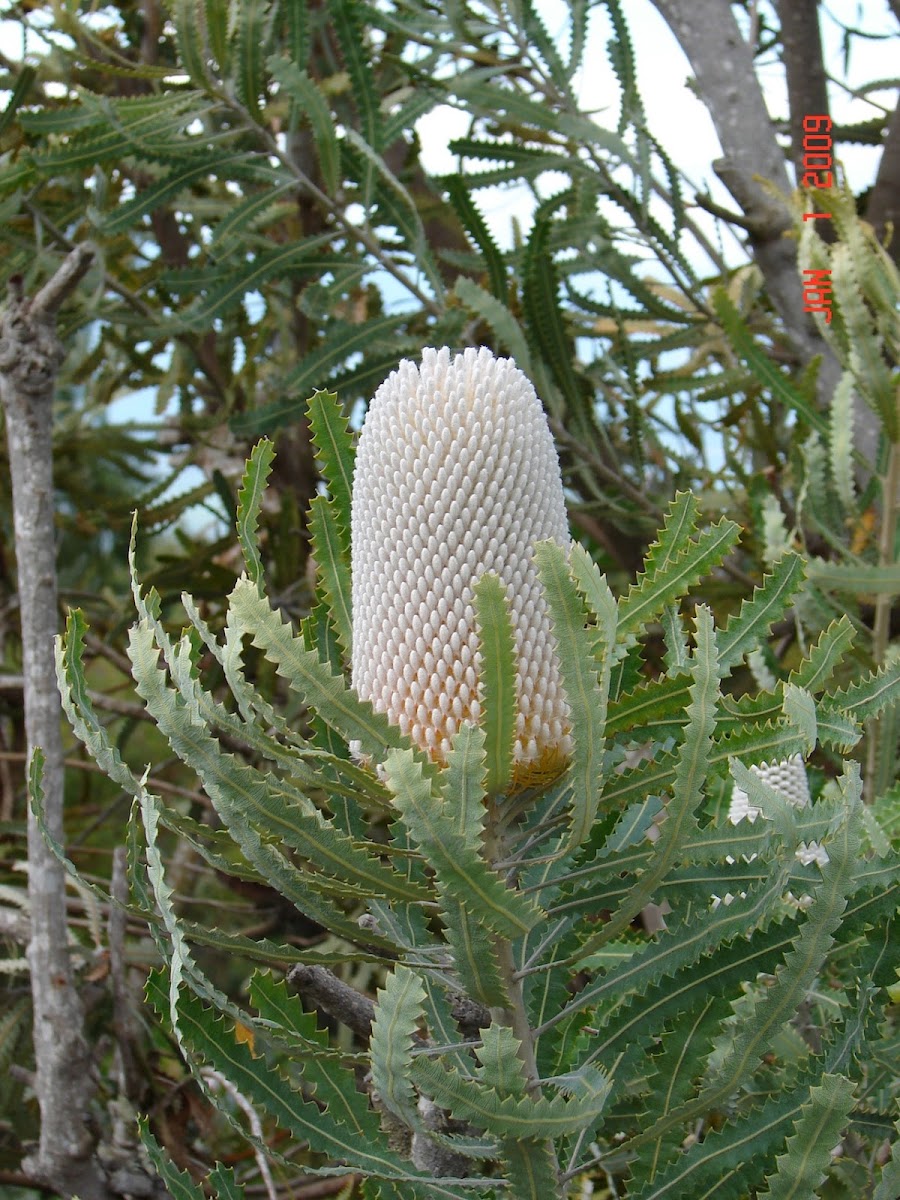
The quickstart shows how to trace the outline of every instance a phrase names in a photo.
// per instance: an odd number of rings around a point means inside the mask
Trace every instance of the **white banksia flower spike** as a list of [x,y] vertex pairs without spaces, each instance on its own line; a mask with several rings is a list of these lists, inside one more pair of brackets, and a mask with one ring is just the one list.
[[489,350],[471,348],[453,356],[446,350],[425,349],[420,365],[405,359],[378,389],[368,409],[357,448],[352,503],[352,681],[355,689],[436,762],[444,763],[454,735],[464,722],[478,723],[481,712],[480,655],[473,586],[484,572],[494,571],[505,586],[515,638],[517,709],[513,788],[521,788],[556,776],[571,753],[569,716],[550,618],[533,556],[535,543],[549,538],[568,548],[570,539],[558,459],[544,411],[532,385],[511,359],[496,358]]
[[[754,765],[749,768],[760,780],[798,808],[805,808],[810,802],[809,782],[805,765],[801,755],[793,755],[786,759],[767,764]],[[729,819],[734,825],[745,819],[754,822],[762,810],[751,804],[745,789],[734,786],[729,809]],[[814,862],[821,866],[828,862],[827,850],[817,842],[802,844],[796,851],[796,857],[804,866]]]
[[[749,768],[760,780],[798,808],[806,807],[810,799],[807,773],[802,757],[797,754],[786,759],[769,764],[754,765]],[[750,804],[748,794],[741,788],[736,785],[733,789],[728,818],[735,824],[746,817],[753,821],[759,814],[759,809]]]

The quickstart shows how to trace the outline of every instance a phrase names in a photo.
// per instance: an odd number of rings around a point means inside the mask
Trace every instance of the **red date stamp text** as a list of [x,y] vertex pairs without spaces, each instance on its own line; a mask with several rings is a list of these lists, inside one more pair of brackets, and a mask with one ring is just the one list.
[[[829,189],[834,185],[832,127],[832,121],[828,115],[811,114],[803,118],[803,171],[801,182],[802,188]],[[830,269],[810,269],[803,270],[803,288],[804,312],[823,314],[825,322],[830,324],[832,317],[832,290]],[[804,212],[803,221],[831,219],[831,212]]]

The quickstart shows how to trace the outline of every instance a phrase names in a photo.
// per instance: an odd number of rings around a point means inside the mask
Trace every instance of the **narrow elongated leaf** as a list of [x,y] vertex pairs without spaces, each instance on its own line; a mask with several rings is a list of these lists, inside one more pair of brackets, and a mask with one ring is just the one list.
[[823,587],[849,593],[894,596],[900,594],[900,564],[889,564],[884,566],[826,562],[814,559],[808,565],[808,573],[811,581]]
[[[480,211],[472,198],[465,181],[460,175],[453,175],[446,179],[445,186],[454,209],[481,252],[485,262],[490,286],[490,292],[505,310],[509,290],[503,257]],[[479,286],[462,275],[457,282],[456,289],[464,303],[472,304],[460,290],[460,285],[464,279],[474,287]],[[517,365],[528,373],[527,348],[525,357],[521,359],[515,354]],[[477,292],[482,293],[480,286]]]
[[264,781],[256,777],[256,773],[222,753],[200,725],[193,723],[181,697],[170,692],[156,666],[158,651],[145,621],[132,631],[129,650],[138,690],[157,723],[177,754],[198,772],[222,819],[251,865],[302,912],[352,942],[359,937],[359,928],[334,905],[324,901],[275,845],[263,838],[253,824],[247,820],[247,813],[254,811],[265,814],[271,803]]
[[[303,1009],[300,997],[290,993],[284,980],[275,978],[271,972],[256,971],[251,979],[249,989],[251,1003],[258,1013],[259,1023],[283,1045],[289,1045],[291,1052],[301,1058],[320,1057],[325,1060],[346,1061],[354,1057],[328,1045],[328,1034],[319,1028],[316,1015]],[[364,1056],[360,1055],[356,1059],[364,1062]]]
[[564,551],[554,543],[547,541],[536,545],[535,555],[553,621],[564,685],[571,712],[574,753],[569,771],[572,781],[572,800],[570,814],[570,830],[565,852],[581,844],[589,834],[598,806],[602,782],[606,701],[602,680],[608,685],[608,668],[601,667],[600,662],[611,644],[610,630],[596,625],[591,631],[586,629],[588,614],[569,572]]
[[892,1143],[891,1158],[883,1165],[881,1177],[875,1190],[872,1200],[891,1200],[895,1194],[900,1194],[900,1119],[893,1125],[898,1136]]
[[466,276],[460,276],[456,282],[454,290],[461,301],[468,309],[483,319],[489,325],[501,347],[509,353],[519,367],[528,374],[532,370],[531,355],[525,335],[517,319],[504,303]]
[[5,109],[0,114],[0,133],[1,135],[14,118],[17,111],[25,101],[36,77],[36,69],[29,65],[24,65],[17,76]]
[[544,213],[536,216],[523,261],[522,270],[522,304],[531,342],[551,369],[553,377],[569,408],[574,414],[583,410],[581,389],[572,364],[574,359],[573,348],[564,324],[560,304],[558,276],[549,242],[553,217]]
[[780,370],[764,350],[759,347],[724,288],[719,288],[714,292],[713,303],[722,326],[738,354],[758,379],[790,410],[801,416],[811,428],[827,439],[828,429],[827,418],[814,407],[813,403]]
[[503,1137],[546,1139],[576,1134],[593,1123],[604,1107],[609,1088],[598,1094],[584,1094],[567,1098],[558,1093],[551,1099],[544,1096],[500,1096],[495,1089],[481,1084],[453,1069],[447,1070],[436,1061],[421,1055],[416,1059],[413,1071],[414,1082],[440,1105],[449,1109],[456,1118],[466,1120]]
[[235,61],[237,66],[236,77],[238,95],[253,120],[259,123],[262,119],[261,99],[265,96],[266,82],[264,63],[267,38],[267,23],[269,5],[266,0],[242,0],[241,4],[231,10],[237,15],[238,30]]
[[249,580],[238,581],[230,599],[230,605],[243,630],[274,664],[277,670],[304,698],[327,724],[348,741],[357,740],[363,753],[380,757],[388,747],[403,747],[404,740],[399,730],[347,688],[343,680],[332,673],[315,652],[304,649],[302,642],[260,596]]
[[362,133],[369,146],[376,152],[382,148],[382,122],[378,93],[359,7],[355,0],[328,0],[327,7],[331,15],[337,35],[342,57],[351,80],[351,93],[353,102],[359,114]]
[[678,859],[684,844],[696,830],[696,814],[704,793],[715,726],[721,669],[718,657],[712,614],[706,606],[699,606],[696,615],[696,645],[691,667],[690,703],[687,708],[687,722],[677,755],[672,794],[650,864],[601,932],[588,940],[583,948],[585,953],[619,935],[651,899],[657,887]]
[[890,705],[896,704],[900,698],[900,660],[889,663],[824,700],[821,707],[825,714],[834,709],[857,721],[864,721],[877,715]]
[[439,890],[463,905],[485,926],[504,937],[519,937],[542,920],[542,912],[534,902],[506,886],[500,877],[479,855],[473,846],[453,832],[453,817],[409,749],[389,752],[385,762],[385,771],[400,814],[434,871]]
[[447,766],[439,781],[445,808],[452,816],[454,831],[473,847],[480,845],[485,813],[484,799],[487,788],[486,779],[485,730],[466,721],[452,738],[452,747],[447,756]]
[[494,572],[481,575],[474,589],[482,662],[481,673],[482,695],[482,722],[485,733],[485,746],[487,773],[486,785],[488,792],[496,794],[507,791],[512,776],[513,756],[517,715],[515,642],[505,586]]
[[209,58],[209,44],[206,14],[204,0],[172,0],[172,7],[174,18],[179,61],[184,70],[189,74],[193,83],[204,90],[214,83]]
[[[808,909],[805,923],[775,982],[757,999],[753,1013],[745,1015],[713,1078],[696,1099],[653,1124],[652,1133],[657,1137],[676,1124],[685,1122],[719,1104],[732,1094],[750,1064],[754,1064],[769,1047],[775,1030],[791,1016],[805,996],[821,965],[846,906],[846,897],[853,880],[859,846],[858,819],[848,815],[848,819],[828,844],[829,861],[822,870],[822,884],[816,889],[814,902]],[[858,776],[855,785],[851,783],[858,805]]]
[[300,394],[305,394],[310,387],[320,387],[353,355],[373,346],[379,346],[409,319],[407,314],[382,315],[352,326],[341,323],[330,329],[324,340],[283,377],[278,386],[283,398],[259,406],[239,419],[232,421],[232,427],[237,431],[275,429],[293,417],[301,407],[296,398]]
[[838,242],[831,248],[831,267],[835,298],[847,330],[850,368],[857,388],[878,415],[889,441],[896,441],[900,435],[900,420],[897,415],[896,384],[886,358],[884,342],[877,332],[872,313],[861,292],[857,276],[858,266],[848,245]]
[[809,1097],[795,1123],[793,1136],[788,1139],[785,1152],[778,1157],[775,1176],[767,1178],[767,1189],[759,1194],[761,1200],[804,1200],[815,1192],[824,1179],[831,1159],[831,1152],[846,1124],[854,1099],[854,1085],[846,1076],[825,1073],[821,1083],[810,1090]]
[[419,976],[409,968],[399,965],[386,977],[384,988],[378,990],[369,1044],[369,1050],[373,1085],[383,1104],[396,1116],[411,1128],[418,1124],[415,1093],[411,1080],[412,1060],[410,1052],[418,1025],[424,1014],[425,991]]
[[[354,1167],[381,1177],[411,1177],[403,1161],[388,1149],[374,1113],[358,1105],[349,1125],[343,1119],[347,1114],[343,1089],[350,1095],[356,1091],[352,1073],[344,1071],[338,1080],[333,1062],[327,1065],[334,1083],[320,1077],[316,1082],[316,1094],[322,1103],[317,1104],[289,1085],[263,1058],[255,1059],[247,1047],[234,1039],[223,1023],[187,993],[182,992],[179,1001],[179,1012],[188,1043],[195,1054],[223,1073],[259,1111],[269,1113],[294,1140],[330,1157],[340,1163],[352,1163]],[[310,1167],[306,1170],[313,1174],[338,1175],[346,1172],[346,1167]]]
[[342,649],[345,663],[350,659],[352,643],[351,582],[347,540],[335,518],[334,504],[324,496],[315,496],[310,505],[310,534],[317,572],[327,599],[329,616]]
[[140,189],[133,199],[121,203],[102,221],[102,231],[107,237],[112,237],[132,227],[145,216],[175,201],[178,196],[196,186],[198,182],[221,174],[227,177],[244,158],[244,151],[224,155],[220,150],[207,155],[192,156],[181,162],[156,182]]
[[499,1149],[506,1166],[506,1177],[518,1200],[546,1200],[558,1190],[559,1164],[551,1142],[545,1138],[515,1138],[502,1141]]
[[248,292],[256,290],[273,277],[289,273],[295,278],[323,273],[335,266],[335,258],[309,258],[310,247],[301,242],[259,252],[252,262],[236,267],[228,268],[223,279],[210,286],[205,295],[182,312],[179,317],[179,323],[190,329],[202,330],[210,327],[214,318],[238,304]]
[[238,494],[237,531],[245,565],[249,578],[258,588],[262,588],[263,570],[258,547],[257,528],[267,480],[270,473],[275,454],[273,442],[262,438],[253,449],[245,467],[241,488]]
[[211,248],[215,254],[227,255],[238,247],[247,234],[277,221],[279,217],[286,219],[295,209],[295,205],[285,194],[296,190],[296,180],[285,179],[280,182],[274,182],[234,203],[214,227]]
[[772,625],[782,617],[791,598],[801,586],[804,575],[804,563],[798,554],[786,553],[774,565],[772,570],[754,590],[752,596],[742,601],[739,611],[730,617],[718,636],[720,661],[727,672],[748,653],[762,643]]
[[768,1098],[762,1106],[729,1122],[720,1130],[710,1129],[703,1140],[674,1155],[661,1171],[635,1193],[635,1200],[678,1200],[687,1195],[708,1196],[723,1200],[745,1200],[747,1185],[761,1185],[766,1167],[772,1165],[777,1149],[781,1146],[809,1096],[809,1085],[805,1080],[802,1085]]
[[329,194],[335,194],[342,181],[341,173],[340,147],[331,111],[324,94],[316,82],[293,62],[280,55],[274,55],[268,61],[268,67],[278,84],[290,97],[295,106],[297,117],[308,120],[314,137],[323,181]]
[[316,459],[335,506],[335,511],[339,524],[348,534],[350,529],[355,447],[344,413],[335,393],[320,390],[315,392],[308,402],[308,413]]
[[202,1186],[194,1182],[188,1172],[177,1167],[157,1141],[149,1127],[149,1118],[140,1115],[138,1119],[138,1127],[142,1143],[149,1159],[160,1178],[165,1185],[172,1200],[206,1200],[206,1194]]
[[618,623],[619,639],[634,637],[650,621],[658,617],[670,603],[686,594],[689,588],[721,563],[741,535],[740,527],[733,521],[723,518],[698,536],[676,555],[666,552],[657,566],[656,559],[648,560],[648,568],[620,602]]
[[442,914],[445,926],[445,936],[453,956],[454,968],[465,994],[485,1006],[507,1007],[510,1001],[497,959],[496,940],[478,916],[465,906],[448,897]]
[[812,692],[816,692],[825,686],[855,640],[855,630],[851,621],[846,615],[842,615],[821,632],[817,641],[801,664],[791,672],[790,681]]

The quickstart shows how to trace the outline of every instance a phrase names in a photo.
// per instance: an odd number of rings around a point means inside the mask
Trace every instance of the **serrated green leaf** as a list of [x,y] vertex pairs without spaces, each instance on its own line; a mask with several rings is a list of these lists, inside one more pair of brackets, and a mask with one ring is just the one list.
[[[791,1017],[811,986],[828,950],[847,903],[846,897],[852,886],[859,846],[858,818],[853,818],[852,811],[828,844],[829,861],[822,869],[822,879],[795,943],[772,985],[758,996],[751,1013],[746,1013],[714,1076],[696,1098],[671,1114],[654,1122],[650,1134],[657,1138],[678,1123],[683,1123],[721,1103],[731,1096],[746,1072],[767,1050],[776,1029]],[[858,774],[848,781],[854,807],[859,804]]]
[[[340,321],[331,329],[323,340],[280,380],[279,388],[282,398],[257,407],[230,422],[236,432],[273,430],[294,419],[302,407],[297,397],[311,387],[320,388],[354,354],[382,344],[410,319],[408,314],[381,315],[351,326]],[[322,270],[330,269],[325,263]]]
[[291,1052],[304,1060],[311,1057],[334,1061],[347,1060],[348,1056],[338,1049],[330,1047],[327,1033],[319,1029],[316,1015],[303,1009],[300,997],[289,992],[285,981],[274,977],[271,972],[256,971],[251,979],[249,990],[251,1003],[258,1013],[258,1022],[268,1033],[272,1033],[281,1044],[289,1046]]
[[736,351],[754,374],[787,408],[801,416],[813,430],[826,437],[828,433],[827,419],[815,408],[805,395],[780,370],[764,350],[759,347],[724,288],[717,288],[713,295],[713,304],[720,322]]
[[505,1138],[555,1138],[576,1134],[593,1123],[603,1108],[608,1090],[602,1094],[565,1097],[559,1094],[550,1099],[544,1096],[500,1096],[496,1090],[461,1074],[455,1069],[446,1069],[437,1062],[420,1054],[416,1059],[413,1071],[414,1082],[441,1106],[448,1108],[456,1118],[473,1122],[478,1127]]
[[740,536],[741,528],[734,522],[724,518],[699,534],[696,540],[688,541],[677,554],[667,544],[661,557],[648,556],[644,573],[619,602],[618,637],[621,646],[623,638],[628,641],[646,626],[647,622],[659,616],[666,606],[682,596],[697,582],[723,560]]
[[4,110],[0,115],[0,133],[1,135],[12,121],[17,111],[25,101],[37,75],[36,68],[27,64],[22,66],[17,76],[8,101]]
[[572,413],[580,413],[583,409],[581,389],[573,366],[574,355],[571,340],[566,330],[560,304],[558,276],[549,243],[553,217],[548,213],[539,213],[536,217],[527,245],[522,266],[522,306],[531,342],[550,369],[554,380]]
[[111,238],[135,225],[145,216],[164,207],[202,180],[223,175],[227,177],[244,158],[244,151],[226,154],[220,151],[194,156],[180,162],[164,176],[148,186],[142,187],[132,199],[117,205],[113,212],[103,219],[101,228],[104,235]]
[[484,730],[487,774],[486,787],[490,794],[506,792],[511,781],[517,710],[516,691],[516,656],[514,632],[509,612],[506,587],[494,572],[485,572],[475,584],[474,594],[482,662],[481,670],[482,692],[482,723]]
[[245,1194],[244,1187],[237,1182],[234,1170],[218,1161],[208,1177],[209,1184],[213,1190],[217,1200],[245,1200]]
[[238,26],[236,44],[236,79],[238,95],[252,119],[258,123],[262,122],[263,116],[260,102],[266,91],[266,78],[264,66],[264,58],[268,39],[267,30],[269,15],[269,5],[267,0],[241,0],[240,4],[231,9],[238,15]]
[[559,1190],[559,1165],[551,1142],[546,1139],[517,1137],[503,1140],[500,1145],[500,1153],[506,1165],[506,1179],[518,1200],[547,1200]]
[[315,496],[310,505],[310,531],[312,548],[318,574],[328,602],[329,616],[344,654],[344,661],[349,662],[352,644],[351,587],[349,549],[334,514],[334,504],[323,496]]
[[[270,840],[272,827],[279,827],[285,835],[302,836],[303,820],[293,820],[272,786],[259,773],[219,750],[214,740],[206,733],[201,720],[195,724],[181,696],[173,693],[165,685],[163,673],[156,668],[158,650],[146,621],[131,631],[129,651],[137,688],[151,714],[179,757],[197,771],[220,816],[251,865],[302,912],[353,943],[359,936],[359,928],[334,905],[319,898],[312,875],[304,877]],[[265,838],[247,814],[255,813],[260,824],[267,828]]]
[[510,1001],[497,959],[496,938],[468,908],[448,897],[442,914],[447,942],[453,956],[454,967],[464,993],[485,1006],[507,1007]]
[[565,552],[553,542],[545,541],[535,546],[535,556],[552,618],[563,680],[571,715],[574,750],[568,776],[571,780],[570,827],[565,853],[581,844],[588,835],[596,815],[603,779],[604,736],[609,678],[609,651],[614,635],[608,624],[587,629],[588,614],[569,572]]
[[337,35],[343,60],[351,79],[353,102],[360,116],[362,131],[369,145],[376,151],[381,148],[381,118],[377,87],[374,78],[359,7],[355,0],[329,0],[327,7],[331,15]]
[[213,83],[209,51],[207,21],[204,0],[170,0],[174,16],[176,39],[180,64],[190,76],[193,83],[204,90],[208,89]]
[[851,621],[846,615],[842,615],[821,632],[816,643],[799,666],[792,671],[789,678],[790,682],[814,692],[824,687],[830,679],[834,671],[849,650],[855,638],[855,630]]
[[352,128],[346,128],[343,146],[347,173],[352,178],[358,178],[369,206],[375,205],[376,212],[375,223],[394,226],[402,237],[414,259],[416,270],[424,274],[437,297],[443,297],[444,287],[443,278],[430,246],[419,209],[413,196],[402,181],[390,168],[385,158]]
[[882,1167],[881,1177],[873,1194],[872,1200],[892,1200],[895,1195],[900,1193],[900,1119],[893,1125],[898,1136],[892,1142],[890,1159]]
[[900,660],[887,664],[822,701],[820,705],[821,716],[827,716],[834,710],[849,717],[856,722],[861,722],[876,716],[889,706],[897,703],[900,698]]
[[696,830],[697,811],[704,794],[714,733],[721,672],[712,615],[706,606],[700,605],[695,613],[696,643],[691,663],[690,702],[686,709],[687,720],[677,755],[671,797],[666,807],[666,815],[650,862],[601,933],[587,940],[583,948],[585,952],[620,935],[635,916],[652,898],[658,886],[678,859],[684,844]]
[[846,512],[851,513],[856,509],[853,459],[854,445],[854,380],[850,371],[845,371],[834,390],[829,416],[830,429],[828,442],[829,462],[837,494]]
[[317,463],[335,506],[337,519],[345,532],[350,530],[355,450],[354,443],[346,418],[334,392],[316,391],[308,402],[308,413]]
[[330,107],[322,91],[316,82],[293,62],[281,55],[273,55],[268,61],[268,67],[276,81],[292,100],[297,116],[308,120],[316,146],[322,178],[326,189],[330,195],[335,195],[342,181],[340,147]]
[[[897,414],[896,383],[885,356],[883,339],[879,336],[870,310],[866,304],[856,276],[857,265],[853,260],[853,253],[848,245],[838,242],[831,249],[831,270],[835,301],[847,330],[850,367],[856,387],[879,417],[889,441],[894,442],[900,438],[900,419]],[[896,296],[892,307],[896,309]]]
[[233,203],[213,229],[211,248],[214,253],[225,255],[235,250],[247,234],[270,223],[279,216],[286,217],[295,211],[295,203],[285,196],[296,189],[296,182],[292,179],[273,183]]
[[165,1185],[172,1200],[206,1200],[206,1194],[201,1186],[193,1181],[188,1172],[177,1167],[156,1140],[149,1127],[149,1118],[141,1115],[138,1119],[138,1128],[143,1146],[159,1177]]
[[[364,1100],[349,1110],[345,1101],[356,1090],[352,1073],[343,1070],[339,1079],[333,1062],[327,1065],[332,1081],[323,1073],[316,1073],[315,1094],[321,1103],[317,1104],[285,1081],[264,1058],[255,1059],[248,1048],[235,1040],[223,1023],[186,992],[179,996],[179,1015],[191,1050],[218,1070],[261,1112],[269,1113],[294,1140],[341,1163],[353,1164],[354,1168],[381,1177],[414,1178],[401,1159],[388,1149],[374,1113],[367,1109]],[[347,1166],[314,1167],[306,1168],[311,1174],[338,1175],[346,1173]]]
[[854,1084],[846,1076],[824,1073],[820,1084],[810,1089],[809,1097],[794,1125],[794,1133],[787,1141],[785,1153],[778,1156],[775,1176],[767,1177],[765,1190],[759,1193],[761,1200],[804,1200],[813,1194],[825,1178],[831,1159],[831,1152],[847,1122],[848,1115],[854,1101]]
[[464,722],[453,738],[451,748],[447,756],[447,764],[438,781],[445,808],[451,814],[454,831],[473,847],[480,845],[485,813],[486,776],[485,733],[484,728]]
[[400,748],[406,743],[399,730],[347,688],[343,680],[332,673],[315,652],[304,649],[302,640],[296,637],[249,580],[238,581],[230,599],[230,606],[244,633],[261,649],[283,677],[300,693],[326,723],[347,741],[359,741],[362,753],[381,757],[386,748]]
[[454,291],[464,305],[489,325],[501,347],[509,353],[519,367],[527,374],[531,373],[531,354],[524,334],[515,316],[502,302],[468,277],[461,275],[456,282]]
[[544,915],[534,902],[509,888],[466,840],[453,833],[453,818],[411,750],[395,750],[388,753],[384,766],[389,785],[395,797],[395,805],[434,872],[439,890],[468,908],[478,921],[502,937],[517,937],[534,927]]
[[[484,259],[492,296],[498,301],[505,313],[509,290],[503,257],[462,176],[455,175],[446,177],[444,184],[454,209],[481,252]],[[478,311],[477,305],[472,303],[472,296],[485,308],[483,298],[486,294],[474,281],[461,275],[456,285],[456,291],[464,303]],[[516,331],[521,338],[524,354],[521,359],[511,344],[504,343],[513,354],[520,368],[528,374],[528,355],[524,340],[516,324]],[[461,289],[464,280],[478,291],[466,296]]]
[[475,1075],[483,1086],[494,1089],[502,1097],[525,1097],[527,1090],[523,1061],[520,1055],[521,1042],[510,1028],[493,1022],[481,1031],[482,1045],[475,1052],[480,1064]]
[[402,965],[398,965],[386,977],[384,987],[377,992],[374,1018],[372,1024],[369,1049],[373,1085],[382,1103],[405,1124],[413,1128],[418,1125],[415,1092],[411,1081],[412,1059],[410,1052],[418,1025],[424,1014],[425,990],[417,973]]
[[771,626],[783,616],[790,599],[802,584],[804,575],[804,562],[797,554],[788,553],[781,556],[773,566],[771,571],[755,589],[751,597],[743,600],[739,611],[728,619],[718,637],[720,660],[725,670],[729,670],[747,654],[761,644]]
[[263,568],[258,547],[257,528],[267,481],[275,455],[274,444],[267,439],[261,439],[254,447],[246,464],[238,497],[237,518],[237,533],[248,577],[260,589],[263,583]]
[[[180,326],[195,330],[207,330],[215,318],[238,304],[247,293],[258,289],[274,276],[290,275],[296,279],[309,274],[318,274],[331,269],[335,264],[334,258],[309,258],[310,247],[305,241],[260,251],[250,263],[225,268],[223,278],[219,278],[220,272],[216,270],[206,294],[180,313],[177,322]],[[320,244],[319,238],[310,240]]]
[[875,565],[829,562],[813,558],[808,564],[808,573],[811,581],[819,586],[853,594],[864,594],[886,596],[894,596],[900,594],[900,564]]

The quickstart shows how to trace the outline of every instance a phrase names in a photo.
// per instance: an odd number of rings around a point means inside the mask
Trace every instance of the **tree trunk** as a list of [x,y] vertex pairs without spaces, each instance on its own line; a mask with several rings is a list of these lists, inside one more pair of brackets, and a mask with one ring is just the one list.
[[[52,408],[56,375],[64,353],[55,333],[55,311],[90,266],[93,251],[83,245],[70,254],[50,282],[30,301],[23,293],[21,277],[10,280],[8,305],[0,320],[0,397],[5,413],[11,474],[22,643],[26,737],[30,758],[39,747],[45,758],[43,785],[47,826],[56,841],[63,842],[63,783],[62,710],[55,681],[54,638],[57,632],[57,598],[52,450]],[[40,1145],[22,1166],[31,1179],[66,1196],[78,1195],[83,1200],[107,1200],[110,1194],[94,1154],[95,1139],[89,1125],[94,1086],[80,998],[73,981],[67,943],[64,870],[47,846],[30,810],[28,814],[28,877],[31,929],[28,955],[31,975],[36,1091],[41,1113]]]

